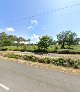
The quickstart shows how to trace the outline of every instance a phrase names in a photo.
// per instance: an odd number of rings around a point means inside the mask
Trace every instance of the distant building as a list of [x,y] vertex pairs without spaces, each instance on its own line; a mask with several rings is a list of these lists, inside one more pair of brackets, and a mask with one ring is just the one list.
[[27,42],[22,41],[21,40],[20,44],[30,44],[26,41]]
[[[27,40],[26,42],[22,41],[20,42],[19,43],[22,44],[29,44],[29,42]],[[18,43],[19,42],[15,41],[14,42],[14,43]]]

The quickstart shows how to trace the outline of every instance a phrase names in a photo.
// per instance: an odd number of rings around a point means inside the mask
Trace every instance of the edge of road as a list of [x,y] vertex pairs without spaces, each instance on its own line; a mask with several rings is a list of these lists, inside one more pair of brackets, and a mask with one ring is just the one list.
[[50,64],[46,64],[35,62],[23,60],[11,58],[0,56],[0,60],[2,60],[12,62],[16,62],[21,64],[25,64],[31,66],[42,68],[49,69],[49,70],[53,70],[66,73],[74,75],[80,75],[80,69],[76,69],[65,67],[52,65]]

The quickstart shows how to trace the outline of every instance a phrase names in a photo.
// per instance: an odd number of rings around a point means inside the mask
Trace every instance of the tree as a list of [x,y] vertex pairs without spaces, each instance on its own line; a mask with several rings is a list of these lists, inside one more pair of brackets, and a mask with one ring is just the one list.
[[4,32],[3,32],[1,33],[0,34],[0,46],[10,46],[14,45],[15,40],[17,43],[16,45],[18,46],[22,40],[23,41],[25,42],[27,40],[21,37],[18,38],[17,36],[9,35]]
[[17,41],[17,48],[19,46],[20,42],[26,42],[26,39],[22,37],[19,37],[19,38],[15,36],[14,37],[15,41]]
[[75,44],[78,45],[80,44],[80,38],[76,38],[75,40]]
[[30,41],[32,40],[28,39],[27,38],[27,43],[28,41],[30,45]]
[[4,32],[2,32],[0,38],[1,47],[2,46],[4,46],[5,45],[8,38],[8,35]]
[[4,32],[2,32],[0,38],[1,47],[2,46],[10,46],[14,44],[14,36],[13,35],[9,35]]
[[26,39],[22,37],[20,37],[18,38],[20,42],[23,41],[24,41],[25,43]]
[[14,43],[14,36],[12,35],[8,35],[7,44],[8,46],[12,46]]
[[5,32],[0,33],[3,35],[0,36],[0,40],[4,41],[7,40],[8,36]]
[[69,45],[75,45],[76,43],[75,44],[77,35],[75,32],[71,32],[71,30],[69,31],[65,31],[61,32],[57,35],[58,43],[61,44],[61,48],[64,48],[65,45],[71,46]]
[[44,37],[40,38],[40,41],[38,43],[38,48],[41,50],[47,50],[48,47],[53,44],[53,40],[52,37],[45,35],[47,36],[42,36]]

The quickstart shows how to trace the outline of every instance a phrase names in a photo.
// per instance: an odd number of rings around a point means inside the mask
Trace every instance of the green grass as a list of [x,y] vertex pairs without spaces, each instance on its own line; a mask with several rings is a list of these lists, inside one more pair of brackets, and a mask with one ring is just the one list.
[[31,51],[32,52],[38,49],[39,48],[35,45],[26,45],[24,46],[17,46],[19,47],[15,46],[5,46],[0,48],[2,50],[15,51]]
[[60,45],[53,45],[49,47],[48,47],[47,51],[41,51],[39,50],[37,45],[24,45],[22,46],[17,46],[19,47],[15,46],[5,46],[0,48],[0,50],[5,51],[3,50],[14,51],[23,51],[36,52],[44,52],[53,53],[66,54],[80,54],[80,45],[70,46],[70,47],[66,45],[65,48],[66,49],[60,49]]

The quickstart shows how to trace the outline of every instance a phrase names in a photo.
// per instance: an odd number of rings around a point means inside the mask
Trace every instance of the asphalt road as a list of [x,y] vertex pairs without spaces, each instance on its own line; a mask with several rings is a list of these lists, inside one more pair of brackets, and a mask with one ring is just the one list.
[[23,64],[19,64],[15,62],[10,62],[0,61],[0,92],[80,92],[80,76],[76,76],[60,72],[48,70],[46,69],[36,67]]

